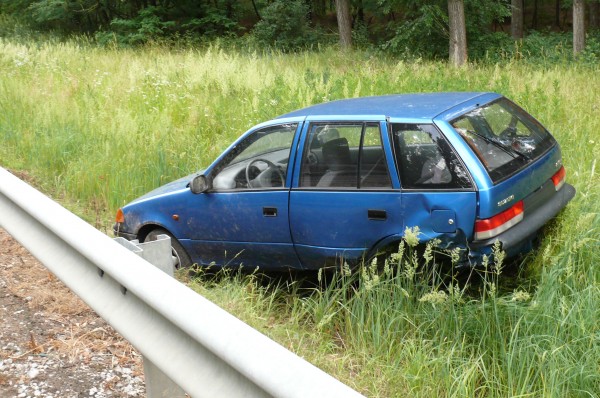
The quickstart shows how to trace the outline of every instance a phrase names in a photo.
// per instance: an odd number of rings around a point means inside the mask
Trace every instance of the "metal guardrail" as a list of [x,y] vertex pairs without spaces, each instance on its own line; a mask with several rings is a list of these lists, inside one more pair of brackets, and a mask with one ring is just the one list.
[[0,225],[34,255],[52,272],[112,326],[164,374],[194,398],[211,397],[362,397],[359,393],[284,348],[167,275],[8,172],[0,167]]

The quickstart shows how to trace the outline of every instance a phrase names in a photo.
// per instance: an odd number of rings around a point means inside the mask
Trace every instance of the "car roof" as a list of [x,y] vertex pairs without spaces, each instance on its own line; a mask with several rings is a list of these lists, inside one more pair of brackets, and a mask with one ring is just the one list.
[[445,92],[441,93],[398,94],[345,99],[314,105],[279,116],[278,118],[319,116],[332,115],[346,116],[357,115],[383,115],[394,118],[432,119],[444,112],[463,103],[472,101],[476,98],[493,93],[473,92]]

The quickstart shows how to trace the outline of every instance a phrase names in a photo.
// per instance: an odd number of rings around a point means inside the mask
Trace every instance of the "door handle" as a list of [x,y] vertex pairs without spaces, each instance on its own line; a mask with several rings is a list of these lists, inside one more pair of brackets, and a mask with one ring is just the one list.
[[368,219],[370,220],[374,220],[383,221],[387,219],[387,214],[386,210],[370,209],[368,209]]
[[268,217],[276,217],[277,215],[277,208],[275,207],[263,207],[263,216]]

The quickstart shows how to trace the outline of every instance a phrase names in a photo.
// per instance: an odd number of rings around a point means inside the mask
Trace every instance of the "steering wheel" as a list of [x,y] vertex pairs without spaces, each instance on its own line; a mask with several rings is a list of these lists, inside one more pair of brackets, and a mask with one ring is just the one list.
[[[245,172],[246,179],[248,188],[257,188],[260,186],[272,186],[272,177],[274,173],[278,176],[282,188],[285,184],[285,178],[282,172],[279,167],[269,160],[258,158],[249,162],[246,167]],[[253,165],[258,162],[262,162],[266,164],[267,168],[259,174],[256,178],[252,180],[250,177],[250,171]],[[251,181],[259,181],[259,186],[253,186]],[[268,181],[268,185],[266,184]]]
[[513,115],[509,124],[498,136],[502,139],[514,140],[517,138],[518,134],[517,123],[518,125],[519,119],[514,115]]
[[501,139],[514,140],[517,136],[517,131],[516,127],[509,126],[500,133],[499,136]]

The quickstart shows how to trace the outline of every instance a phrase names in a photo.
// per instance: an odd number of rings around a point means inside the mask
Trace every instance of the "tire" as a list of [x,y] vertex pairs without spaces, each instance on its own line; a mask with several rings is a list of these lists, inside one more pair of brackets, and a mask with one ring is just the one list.
[[191,267],[192,263],[191,258],[180,243],[172,234],[165,230],[160,228],[158,228],[149,232],[145,238],[144,242],[153,241],[157,239],[158,235],[164,234],[169,236],[171,239],[172,256],[175,257],[176,261],[174,265],[176,269],[187,268]]

